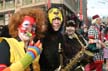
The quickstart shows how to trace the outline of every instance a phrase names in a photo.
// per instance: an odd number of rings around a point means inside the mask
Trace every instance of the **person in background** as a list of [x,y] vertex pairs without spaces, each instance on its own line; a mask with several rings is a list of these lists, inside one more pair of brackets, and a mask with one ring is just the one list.
[[11,37],[10,33],[9,35],[9,30],[8,25],[4,25],[0,31],[1,31],[0,36],[1,37]]
[[55,8],[50,8],[47,13],[48,19],[48,27],[45,38],[42,39],[43,49],[42,54],[40,56],[40,61],[39,59],[40,67],[41,71],[53,71],[58,69],[60,65],[60,60],[59,53],[58,49],[59,51],[59,47],[63,48],[64,47],[63,40],[63,36],[61,32],[63,23],[63,16],[62,11],[58,8],[57,8],[53,7]]
[[88,41],[88,26],[85,24],[83,24],[81,30],[82,30],[81,35],[86,39],[84,40]]
[[101,26],[101,19],[99,15],[94,15],[92,18],[92,24],[89,29],[88,32],[88,44],[89,42],[88,50],[92,51],[94,54],[93,61],[85,66],[85,71],[92,71],[90,70],[102,71],[103,59],[103,47],[105,47],[104,43],[103,42],[103,37],[102,39],[103,35],[102,30],[100,24]]
[[[44,11],[40,8],[23,8],[25,9],[21,9],[14,13],[10,18],[8,26],[9,30],[9,35],[10,33],[11,37],[12,38],[0,37],[0,71],[38,71],[40,70],[38,62],[39,56],[41,54],[42,48],[42,44],[40,39],[43,38],[44,34],[42,34],[43,32],[42,33],[43,27],[41,26],[45,25],[45,15]],[[38,40],[35,42],[33,42],[34,37],[37,37]]]
[[[66,23],[65,31],[64,38],[64,42],[65,46],[64,50],[65,58],[66,66],[71,60],[74,61],[72,60],[76,61],[74,65],[72,66],[70,70],[72,71],[76,71],[80,69],[80,70],[84,70],[82,68],[86,63],[87,62],[88,64],[89,60],[86,56],[86,59],[85,56],[84,54],[86,53],[81,53],[83,54],[79,56],[76,57],[76,55],[80,52],[84,50],[86,51],[86,47],[87,45],[85,41],[85,39],[81,34],[77,32],[76,28],[78,24],[75,23],[74,20],[68,20]],[[78,61],[73,59],[78,58],[79,60]],[[84,55],[83,57],[82,55],[83,55]],[[84,61],[85,60],[87,61]]]
[[106,27],[104,31],[104,42],[106,46],[103,51],[104,51],[104,61],[106,66],[106,70],[108,70],[108,27]]

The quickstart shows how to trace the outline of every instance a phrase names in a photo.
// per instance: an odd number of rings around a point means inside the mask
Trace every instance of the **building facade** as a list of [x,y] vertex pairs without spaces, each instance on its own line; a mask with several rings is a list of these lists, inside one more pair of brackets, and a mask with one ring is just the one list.
[[45,10],[46,10],[50,7],[54,7],[52,6],[59,7],[61,9],[62,9],[64,16],[70,16],[75,13],[75,9],[73,8],[75,8],[73,4],[74,4],[74,0],[0,0],[0,25],[7,25],[8,23],[9,17],[16,11],[20,8],[33,7],[37,7],[37,6],[41,7]]

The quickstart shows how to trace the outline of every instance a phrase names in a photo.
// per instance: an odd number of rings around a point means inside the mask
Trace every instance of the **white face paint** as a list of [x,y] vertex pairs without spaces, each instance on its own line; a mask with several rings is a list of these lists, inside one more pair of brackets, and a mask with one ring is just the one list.
[[32,36],[31,32],[32,30],[32,26],[31,26],[29,21],[24,21],[21,26],[18,30],[19,30],[19,37],[22,38],[20,39],[25,41],[29,40],[30,40],[30,39]]
[[58,31],[60,28],[62,23],[61,22],[59,19],[54,19],[52,22],[52,27],[54,31]]
[[36,21],[33,17],[29,16],[25,16],[22,23],[18,26],[18,35],[20,39],[24,41],[28,41],[29,40],[35,36],[35,30],[36,30],[34,26],[36,22]]

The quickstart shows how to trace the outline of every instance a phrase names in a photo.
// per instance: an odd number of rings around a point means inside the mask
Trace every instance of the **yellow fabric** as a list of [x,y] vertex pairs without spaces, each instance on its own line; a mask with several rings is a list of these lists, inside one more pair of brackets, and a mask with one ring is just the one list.
[[2,37],[0,37],[0,43],[2,41]]
[[34,71],[40,71],[40,67],[39,62],[40,56],[41,55],[37,56],[35,60],[33,62],[33,67]]
[[24,42],[20,42],[13,38],[4,38],[8,43],[10,47],[10,62],[13,63],[17,61],[25,55],[24,46]]
[[[40,67],[39,62],[40,56],[39,54],[33,62],[33,67],[34,71],[40,71]],[[42,51],[42,43],[39,44],[41,45],[36,45],[40,48],[41,48]]]
[[23,65],[22,65],[20,61],[16,62],[18,63],[14,63],[10,66],[10,70],[13,71],[24,71]]
[[[21,63],[19,62],[20,59],[24,57],[25,54],[25,51],[24,51],[24,42],[19,42],[19,41],[17,41],[16,39],[13,38],[2,38],[5,39],[8,43],[10,47],[10,61],[12,64],[10,67],[11,68],[11,71],[17,71],[18,70],[18,71],[24,71],[24,69]],[[34,69],[34,71],[40,71],[40,67],[38,62],[39,62],[39,58],[40,58],[40,56],[37,56],[37,58],[33,61],[33,69]],[[28,68],[25,71],[30,71],[30,69]],[[41,46],[38,47],[42,47],[42,43]],[[16,68],[20,68],[20,70]],[[14,62],[17,62],[17,63]],[[1,39],[1,38],[0,38]],[[15,64],[14,63],[15,63]],[[16,64],[17,64],[17,65]]]
[[6,68],[2,71],[24,71],[24,69],[20,61],[16,63],[14,63],[9,67]]

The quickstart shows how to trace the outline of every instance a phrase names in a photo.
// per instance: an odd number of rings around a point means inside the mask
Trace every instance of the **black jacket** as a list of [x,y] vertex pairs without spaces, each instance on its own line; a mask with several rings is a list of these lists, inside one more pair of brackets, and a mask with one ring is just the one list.
[[40,67],[41,71],[53,71],[57,68],[58,68],[60,64],[60,60],[59,57],[60,59],[58,50],[59,44],[60,42],[61,44],[62,49],[64,47],[63,38],[63,37],[60,30],[55,32],[51,27],[50,25],[48,29],[48,30],[44,39],[42,39],[43,49],[42,54],[40,56],[40,61],[39,59]]

